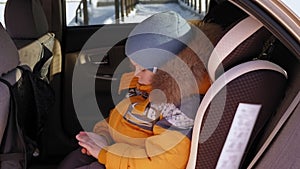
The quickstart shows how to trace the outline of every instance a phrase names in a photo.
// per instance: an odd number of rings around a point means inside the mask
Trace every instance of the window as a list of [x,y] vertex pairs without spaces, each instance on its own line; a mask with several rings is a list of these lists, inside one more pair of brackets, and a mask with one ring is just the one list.
[[5,28],[4,16],[4,12],[5,6],[7,0],[0,0],[0,13],[1,17],[0,15],[0,21]]
[[300,5],[297,5],[297,1],[289,0],[282,0],[283,4],[284,2],[288,8],[292,9],[293,12],[299,17],[300,17]]
[[65,0],[66,6],[66,20],[67,26],[97,25],[110,24],[137,23],[138,23],[155,13],[169,10],[173,10],[177,12],[187,19],[201,19],[207,11],[208,0]]

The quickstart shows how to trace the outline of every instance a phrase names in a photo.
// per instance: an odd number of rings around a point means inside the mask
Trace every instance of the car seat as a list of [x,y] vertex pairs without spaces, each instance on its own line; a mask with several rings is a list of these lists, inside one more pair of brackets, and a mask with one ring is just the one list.
[[[55,94],[55,103],[47,117],[47,123],[45,129],[45,133],[43,137],[44,143],[42,148],[43,150],[40,155],[41,159],[47,159],[49,156],[54,157],[58,160],[68,152],[74,149],[78,146],[75,137],[71,134],[69,130],[73,131],[74,129],[81,128],[79,122],[76,123],[69,119],[77,119],[76,114],[73,114],[67,117],[68,121],[64,120],[64,115],[61,108],[62,100],[62,73],[61,75],[62,67],[62,55],[59,41],[53,33],[49,31],[48,27],[49,23],[46,16],[40,0],[8,0],[5,7],[5,19],[7,31],[13,40],[19,51],[21,65],[28,65],[35,73],[39,74],[40,78],[49,82],[53,89]],[[46,6],[49,3],[45,3]]]
[[40,78],[38,75],[33,73],[27,65],[20,65],[19,58],[19,54],[16,47],[4,28],[1,25],[0,30],[1,43],[0,48],[1,64],[0,79],[1,101],[0,103],[1,107],[0,111],[1,117],[1,128],[0,132],[1,136],[0,159],[0,168],[14,168],[19,169],[27,167],[29,162],[34,158],[40,155],[42,137],[44,132],[47,116],[54,103],[54,94],[52,89],[48,83]]
[[[19,64],[19,60],[17,50],[9,36],[1,24],[0,27],[0,58],[1,62],[0,71],[0,78],[7,79],[5,80],[9,81],[12,85],[16,83],[20,77],[19,71],[18,70],[14,70],[18,65]],[[0,93],[1,97],[0,102],[0,144],[4,134],[5,126],[6,126],[9,112],[10,104],[10,95],[8,87],[4,84],[0,82]]]
[[[16,47],[4,28],[1,23],[0,28],[0,57],[1,61],[0,72],[0,117],[0,144],[0,168],[14,168],[19,169],[27,167],[26,152],[26,145],[24,141],[23,132],[25,131],[24,127],[31,122],[30,121],[24,122],[22,118],[24,112],[29,112],[33,113],[34,106],[26,103],[33,103],[33,93],[29,90],[28,92],[22,89],[32,86],[27,86],[29,81],[23,81],[22,78],[23,74],[21,70],[16,68],[19,64],[19,56]],[[15,94],[20,88],[21,91],[19,96],[24,96],[24,98],[20,97],[16,99]],[[15,105],[21,105],[23,103],[26,108],[22,107],[18,107]],[[22,103],[19,104],[19,98]],[[30,115],[26,113],[30,117]]]
[[[244,104],[259,105],[261,107],[254,125],[250,136],[248,139],[241,142],[248,142],[244,148],[239,151],[243,152],[236,159],[235,168],[239,167],[245,159],[253,158],[253,152],[249,153],[259,139],[260,135],[264,132],[264,127],[268,122],[273,113],[274,113],[284,94],[287,78],[287,74],[282,68],[275,64],[265,60],[257,60],[253,61],[260,53],[265,42],[271,34],[256,20],[250,16],[233,26],[228,31],[219,41],[207,62],[207,68],[213,82],[211,86],[205,95],[200,105],[196,116],[192,139],[191,150],[187,168],[221,168],[225,166],[223,159],[219,159],[221,155],[233,121],[239,105]],[[248,32],[247,36],[242,37],[249,28],[253,30]],[[235,162],[233,161],[226,161],[227,164]],[[240,142],[237,138],[235,142]],[[238,40],[238,43],[232,40]],[[237,146],[233,144],[229,146]]]
[[[188,168],[212,168],[216,167],[218,160],[237,108],[240,103],[255,104],[262,105],[262,109],[259,113],[256,123],[249,141],[248,148],[252,145],[254,145],[255,140],[259,138],[260,132],[263,132],[263,128],[269,118],[276,109],[276,106],[282,98],[287,76],[284,70],[278,66],[268,61],[256,60],[258,61],[250,61],[236,66],[222,74],[212,85],[204,97],[197,112],[193,134],[190,160]],[[192,160],[194,163],[190,164]]]
[[[44,12],[39,0],[8,0],[5,7],[5,19],[6,27],[7,31],[15,43],[19,51],[21,64],[25,64],[29,66],[33,71],[39,74],[42,79],[46,79],[48,78],[52,79],[54,74],[61,72],[61,58],[60,43],[55,37],[54,33],[50,33],[48,30],[48,26],[47,19]],[[47,73],[50,66],[50,75]]]
[[213,81],[225,71],[234,66],[247,61],[251,60],[255,57],[259,56],[263,49],[265,42],[271,37],[271,33],[259,22],[255,18],[248,16],[237,23],[233,23],[235,24],[228,27],[231,29],[225,31],[226,33],[219,41],[216,46],[212,52],[211,56],[207,62],[209,68],[210,66],[209,73]]

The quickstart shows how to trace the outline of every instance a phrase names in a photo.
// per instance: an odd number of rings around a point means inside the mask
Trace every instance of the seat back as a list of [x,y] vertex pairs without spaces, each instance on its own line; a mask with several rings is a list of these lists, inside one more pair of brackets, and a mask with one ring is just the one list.
[[[45,79],[48,77],[52,78],[53,75],[61,72],[61,57],[60,44],[53,33],[48,32],[48,26],[47,19],[44,12],[41,4],[39,0],[8,0],[5,7],[5,16],[6,28],[9,34],[12,38],[16,45],[19,50],[20,60],[21,64],[27,65],[36,73],[43,79]],[[50,66],[50,75],[47,73]]]
[[[48,21],[41,3],[40,0],[8,0],[5,9],[5,22],[7,23],[6,27],[9,34],[13,39],[18,48],[20,55],[21,65],[29,65],[33,71],[38,67],[41,78],[45,79],[46,72],[49,70],[47,77],[55,93],[55,103],[47,117],[47,122],[42,140],[48,143],[43,145],[39,158],[42,160],[47,160],[49,156],[61,157],[78,146],[75,138],[73,134],[69,134],[68,130],[69,128],[67,124],[71,124],[71,128],[75,127],[73,122],[69,122],[70,116],[66,116],[62,112],[62,91],[64,90],[62,86],[62,78],[61,74],[62,68],[62,57],[60,43],[51,31],[50,33],[47,25],[52,25],[53,21],[52,18],[48,16],[49,22]],[[53,55],[49,60],[45,59],[39,62],[43,57],[44,52],[48,49],[51,51]],[[42,1],[43,5],[52,5],[57,2],[50,2]],[[52,16],[59,14],[57,13],[52,13]],[[76,113],[75,115],[71,117],[76,117]],[[51,9],[49,6],[47,9]],[[54,27],[57,27],[56,23]],[[56,10],[51,10],[51,12]],[[49,62],[50,64],[48,69]]]
[[209,57],[207,65],[210,76],[213,81],[217,79],[221,74],[230,68],[241,63],[252,60],[254,58],[259,56],[263,49],[265,43],[271,36],[270,32],[265,28],[264,28],[262,24],[250,15],[233,26],[230,26],[230,28],[222,38],[220,39],[212,52],[211,56]]
[[[4,78],[6,79],[13,84],[20,78],[20,76],[14,69],[18,66],[19,62],[19,57],[17,51],[17,50],[11,39],[3,27],[1,23],[0,24],[0,61],[1,59],[0,66],[0,78]],[[5,84],[1,83],[0,84],[0,144],[2,139],[7,121],[9,111],[10,99],[10,95],[9,90]],[[17,75],[14,78],[13,75]]]
[[18,54],[17,49],[10,38],[6,31],[0,23],[0,26],[0,79],[0,168],[15,168],[17,169],[22,168],[26,165],[25,158],[25,149],[21,143],[20,133],[16,130],[17,128],[14,114],[11,113],[13,104],[12,105],[11,99],[12,95],[10,90],[8,86],[15,85],[21,77],[21,71],[15,68],[19,65],[19,58]]
[[25,164],[34,157],[38,156],[40,152],[42,143],[41,142],[42,135],[44,134],[45,125],[50,108],[53,106],[54,100],[54,95],[52,89],[49,84],[32,73],[30,69],[27,65],[19,66],[19,55],[16,47],[4,28],[1,25],[0,30],[1,43],[0,48],[0,59],[5,62],[1,62],[0,83],[1,97],[0,101],[1,109],[0,107],[1,122],[0,134],[1,138],[0,155],[0,168],[15,168],[17,169],[26,168],[27,164]]
[[[198,110],[194,126],[190,156],[187,168],[222,168],[224,163],[220,164],[224,159],[221,155],[225,150],[228,143],[226,140],[231,129],[232,123],[240,105],[248,104],[261,106],[254,124],[249,128],[253,129],[249,133],[250,136],[240,143],[246,142],[244,149],[241,149],[242,144],[237,145],[240,149],[241,154],[237,158],[236,169],[247,158],[252,158],[254,152],[250,152],[258,141],[259,137],[264,131],[264,127],[268,122],[273,113],[275,113],[278,104],[283,96],[285,89],[287,76],[285,71],[278,66],[268,61],[258,60],[252,61],[260,55],[263,50],[265,43],[272,35],[261,23],[251,16],[248,16],[237,23],[233,21],[233,25],[228,26],[228,30],[218,42],[206,63],[209,74],[213,82],[203,99]],[[229,146],[236,146],[233,143]],[[236,143],[240,142],[237,138]]]
[[[0,78],[5,78],[13,84],[17,81],[19,77],[12,78],[12,74],[18,74],[12,70],[17,67],[19,63],[19,59],[18,55],[17,50],[11,39],[3,27],[1,23],[0,24],[0,61],[1,59],[0,66]],[[4,84],[0,83],[0,134],[0,144],[2,139],[7,121],[9,111],[10,101],[10,95],[8,87]]]
[[[219,158],[238,106],[241,103],[261,105],[259,113],[247,146],[246,152],[250,150],[250,147],[255,146],[255,143],[263,131],[263,128],[270,117],[275,111],[278,104],[283,96],[287,77],[286,72],[278,66],[268,61],[257,60],[248,62],[235,66],[221,75],[212,85],[204,97],[201,103],[196,116],[192,139],[191,151],[189,161],[187,168],[215,168],[218,162]],[[242,157],[239,158],[241,159],[246,157],[247,153]]]

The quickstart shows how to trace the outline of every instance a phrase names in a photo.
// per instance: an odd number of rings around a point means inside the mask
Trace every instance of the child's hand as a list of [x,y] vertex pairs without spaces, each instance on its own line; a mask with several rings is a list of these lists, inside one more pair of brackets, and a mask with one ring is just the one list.
[[92,155],[93,157],[98,158],[98,155],[102,148],[108,145],[106,140],[104,137],[92,132],[80,132],[77,136],[76,134],[76,138],[79,142],[79,145],[83,147],[81,151],[83,153],[88,155]]
[[81,149],[82,154],[85,154],[90,156],[91,154],[84,148]]

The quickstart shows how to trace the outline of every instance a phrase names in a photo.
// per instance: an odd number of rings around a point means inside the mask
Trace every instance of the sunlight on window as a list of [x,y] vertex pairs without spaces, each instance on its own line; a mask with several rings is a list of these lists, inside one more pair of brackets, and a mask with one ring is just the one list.
[[111,24],[134,23],[138,23],[142,21],[155,13],[172,10],[178,13],[183,17],[187,19],[201,19],[204,15],[205,8],[206,6],[205,1],[197,1],[191,0],[187,1],[167,0],[152,0],[154,1],[146,0],[121,0],[117,1],[113,0],[66,0],[66,14],[67,26],[95,25],[100,24]]
[[0,21],[5,28],[4,14],[5,5],[7,0],[0,0],[0,13],[1,17],[0,15]]
[[300,6],[299,1],[295,0],[282,0],[282,2],[286,4],[288,8],[290,8],[300,19]]

